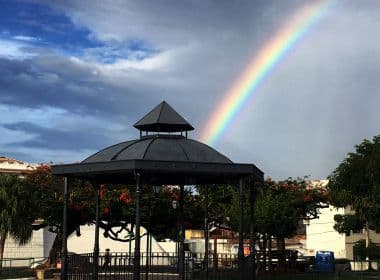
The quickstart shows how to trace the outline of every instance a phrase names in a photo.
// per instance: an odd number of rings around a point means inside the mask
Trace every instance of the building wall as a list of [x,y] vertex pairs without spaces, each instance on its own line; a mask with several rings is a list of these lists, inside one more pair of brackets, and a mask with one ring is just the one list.
[[309,225],[306,226],[306,251],[305,255],[314,256],[316,251],[320,250],[333,251],[336,258],[346,258],[346,252],[345,235],[341,234],[334,230],[334,216],[337,214],[344,214],[344,208],[337,208],[330,206],[328,208],[324,208],[320,210],[320,214],[319,219],[315,219],[310,221]]
[[15,174],[22,176],[34,170],[37,166],[36,164],[32,164],[26,163],[21,161],[6,157],[0,156],[0,173]]
[[[70,235],[67,242],[68,246],[68,251],[79,254],[84,253],[92,253],[94,248],[95,232],[95,225],[84,225],[86,226],[81,226],[80,231],[81,235],[79,237],[74,233]],[[125,242],[115,241],[109,238],[105,238],[103,234],[104,230],[100,228],[99,231],[99,248],[100,252],[105,252],[106,248],[110,249],[111,253],[120,252],[129,252],[129,248],[131,248],[131,252],[134,253],[134,241],[129,242]],[[152,252],[168,252],[172,253],[175,252],[175,242],[157,242],[153,237],[152,242]],[[146,246],[147,242],[146,229],[142,227],[140,229],[140,234],[142,235],[140,243],[141,252],[146,252]],[[124,232],[120,234],[123,236]]]
[[[321,209],[320,219],[311,220],[306,229],[307,235],[306,247],[307,249],[306,255],[315,255],[316,250],[323,250],[334,251],[335,257],[338,258],[344,258],[353,259],[353,246],[358,241],[366,238],[364,230],[357,232],[352,232],[348,235],[344,234],[339,234],[333,227],[335,223],[334,219],[334,215],[339,214],[347,214],[352,213],[350,207],[342,208],[335,208],[331,206],[329,208]],[[380,234],[370,230],[370,238],[372,243],[380,245]]]
[[[365,240],[366,239],[366,235],[364,231],[364,230],[361,231],[357,233],[353,232],[351,232],[349,236],[346,236],[346,246],[347,258],[352,259],[353,259],[353,247],[356,242],[363,239]],[[380,245],[380,234],[375,232],[375,231],[370,230],[370,239],[371,243],[375,244]]]
[[[44,228],[37,231],[33,231],[32,239],[27,244],[20,246],[18,244],[15,240],[9,237],[6,239],[4,251],[4,258],[14,258],[19,259],[28,258],[41,259],[48,256],[51,247],[54,241],[55,234],[49,232],[47,228]],[[27,265],[31,260],[20,260],[16,261],[12,261],[12,266],[23,266]],[[6,261],[6,266],[8,265]]]

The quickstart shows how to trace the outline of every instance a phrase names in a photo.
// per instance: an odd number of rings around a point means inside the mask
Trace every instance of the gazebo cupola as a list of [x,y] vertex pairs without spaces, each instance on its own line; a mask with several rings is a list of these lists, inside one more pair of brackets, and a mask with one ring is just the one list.
[[[167,102],[163,101],[142,118],[134,124],[134,127],[140,130],[140,138],[147,137],[157,136],[161,134],[171,135],[174,133],[178,133],[177,135],[183,136],[184,131],[187,139],[187,132],[195,129],[194,127],[188,123],[185,119],[170,106]],[[149,132],[157,133],[149,135]],[[142,133],[145,132],[145,135]]]

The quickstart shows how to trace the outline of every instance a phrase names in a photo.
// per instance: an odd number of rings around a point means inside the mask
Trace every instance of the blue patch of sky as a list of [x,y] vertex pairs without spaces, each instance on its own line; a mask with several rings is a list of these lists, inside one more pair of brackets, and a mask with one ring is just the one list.
[[154,48],[142,40],[137,39],[126,42],[102,42],[91,36],[91,31],[85,28],[76,26],[66,15],[56,10],[51,8],[47,5],[33,2],[0,0],[0,39],[17,40],[17,36],[35,38],[35,40],[29,40],[28,44],[33,46],[53,49],[62,55],[75,56],[80,57],[92,52],[93,57],[103,63],[113,63],[118,60],[131,56],[135,59],[141,60],[152,55],[157,52]]
[[11,39],[16,36],[24,36],[36,38],[33,42],[35,46],[58,48],[73,54],[79,53],[84,48],[99,47],[103,45],[101,42],[91,39],[89,30],[75,26],[69,18],[63,14],[60,14],[47,6],[42,4],[27,2],[12,1],[0,0],[1,9],[0,10],[0,25],[2,29],[2,37],[6,39]]
[[91,55],[91,53],[94,55],[103,63],[108,64],[116,62],[118,60],[128,58],[135,60],[142,60],[146,58],[150,57],[159,52],[158,50],[154,48],[146,42],[142,40],[130,40],[127,42],[107,42],[107,44],[99,48],[93,48],[92,51],[88,50]]

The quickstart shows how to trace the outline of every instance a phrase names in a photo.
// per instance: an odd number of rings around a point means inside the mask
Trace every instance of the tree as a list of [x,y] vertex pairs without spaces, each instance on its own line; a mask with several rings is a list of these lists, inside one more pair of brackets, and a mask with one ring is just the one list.
[[0,174],[0,199],[1,203],[0,210],[0,267],[1,269],[4,251],[4,247],[6,239],[9,236],[13,238],[19,245],[23,245],[29,241],[32,235],[32,224],[37,216],[34,194],[32,190],[26,185],[24,181],[15,175]]
[[[63,192],[63,178],[52,175],[50,166],[46,164],[38,167],[25,177],[25,182],[30,190],[34,190],[34,200],[36,204],[37,216],[42,222],[34,227],[34,231],[47,226],[51,232],[56,233],[56,237],[49,253],[49,257],[50,263],[55,263],[60,254],[62,244]],[[68,208],[68,236],[76,231],[79,235],[79,226],[92,222],[95,215],[95,193],[93,187],[88,182],[80,180],[74,180],[70,188]]]
[[[52,175],[50,165],[41,165],[26,177],[26,181],[36,193],[35,199],[38,203],[38,217],[44,221],[36,229],[49,226],[49,230],[57,234],[49,255],[50,262],[54,263],[60,253],[62,243],[63,179]],[[117,185],[108,185],[100,185],[100,226],[104,231],[104,236],[120,242],[129,242],[135,238],[133,233],[135,217],[135,205],[134,200],[135,186]],[[177,188],[163,186],[159,194],[155,195],[149,187],[144,188],[141,200],[141,224],[147,228],[150,216],[150,230],[157,239],[169,238],[178,239],[177,224],[177,213],[172,207],[172,200],[179,200],[179,193]],[[71,180],[70,187],[68,209],[68,235],[75,233],[80,235],[80,226],[95,223],[96,192],[90,182],[79,180]],[[187,227],[196,227],[203,222],[202,210],[199,196],[195,195],[192,190],[186,189],[184,200],[185,207],[184,220]],[[151,207],[151,216],[149,212],[149,203]]]
[[335,206],[342,207],[350,206],[354,212],[343,215],[336,215],[335,220],[335,229],[342,233],[357,229],[364,229],[366,233],[366,249],[370,244],[370,238],[369,229],[380,229],[380,135],[373,137],[372,141],[366,139],[360,144],[355,146],[355,152],[349,153],[346,157],[332,173],[328,178],[329,180],[328,187],[332,202]]
[[[280,265],[284,268],[285,258],[285,243],[284,239],[295,235],[299,226],[299,221],[304,219],[308,220],[318,218],[319,210],[321,208],[327,207],[327,198],[326,191],[319,186],[313,186],[305,177],[295,179],[289,178],[286,180],[278,182],[268,179],[260,186],[258,190],[255,208],[256,224],[258,232],[263,236],[269,235],[269,243],[272,236],[277,239],[278,250],[280,251]],[[263,243],[263,252],[266,251],[265,239]]]
[[[217,227],[220,226],[228,226],[232,229],[236,231],[238,230],[238,215],[239,211],[238,204],[238,194],[236,186],[226,185],[215,185],[208,185],[208,217],[209,223]],[[204,199],[206,192],[206,186],[202,185],[198,185],[196,189],[199,194],[203,204]],[[247,197],[245,196],[244,200],[247,204]],[[246,210],[248,206],[248,203],[244,209]],[[244,224],[249,224],[248,220]],[[204,205],[200,207],[204,209]],[[248,233],[248,225],[246,228]],[[204,210],[202,213],[204,214]],[[248,215],[244,215],[245,217]]]

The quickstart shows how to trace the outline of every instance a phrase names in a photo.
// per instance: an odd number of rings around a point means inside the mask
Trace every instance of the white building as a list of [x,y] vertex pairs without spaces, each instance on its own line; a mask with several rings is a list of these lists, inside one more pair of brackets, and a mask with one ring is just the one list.
[[[67,242],[68,248],[68,252],[80,254],[85,253],[91,253],[93,252],[95,236],[95,225],[85,225],[80,227],[80,236],[78,236],[74,233],[69,236]],[[106,249],[110,249],[111,253],[122,252],[134,252],[134,241],[128,242],[122,242],[113,240],[110,238],[105,238],[103,234],[104,230],[101,228],[99,230],[99,248],[100,252],[105,252]],[[157,242],[152,236],[152,252],[157,253],[174,253],[176,249],[176,243],[172,241],[168,240],[164,242]],[[144,227],[140,227],[140,233],[141,237],[140,244],[141,252],[146,252],[147,239],[146,230]]]
[[[353,245],[358,241],[365,238],[365,233],[362,231],[352,232],[348,235],[339,233],[333,228],[335,223],[334,216],[338,214],[342,215],[352,213],[351,207],[342,208],[338,208],[331,206],[320,210],[319,219],[310,220],[306,227],[306,250],[305,255],[314,256],[317,250],[322,250],[333,251],[336,258],[342,258],[353,259]],[[370,230],[370,238],[372,243],[380,245],[380,234]],[[315,185],[319,184],[324,187],[328,184],[328,180],[314,181]]]
[[32,262],[41,260],[48,257],[51,248],[55,238],[55,234],[51,233],[47,228],[44,228],[33,232],[32,238],[26,245],[20,246],[13,239],[9,237],[6,239],[3,259],[4,257],[3,265],[4,267],[11,266],[29,266]]
[[28,173],[29,173],[35,169],[38,165],[34,164],[27,163],[17,160],[8,157],[0,156],[0,173],[13,174],[17,174],[21,176],[23,176]]

